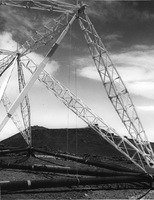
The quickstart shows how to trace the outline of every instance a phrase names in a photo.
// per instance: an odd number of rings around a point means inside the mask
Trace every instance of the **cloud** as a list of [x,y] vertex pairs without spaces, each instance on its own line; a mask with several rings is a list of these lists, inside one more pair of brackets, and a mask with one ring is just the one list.
[[99,74],[98,73],[94,67],[96,66],[89,66],[87,67],[86,67],[82,69],[78,69],[77,72],[79,76],[84,77],[95,80],[100,80]]
[[[9,82],[7,86],[6,93],[12,103],[14,102],[14,101],[17,97],[17,95],[19,95],[17,69],[17,64],[14,60],[13,66],[14,64],[14,69]],[[2,49],[12,51],[16,51],[17,49],[17,43],[13,40],[12,35],[12,34],[7,32],[3,32],[0,36],[0,49]],[[48,73],[52,75],[54,73],[58,70],[59,66],[59,63],[54,60],[50,61],[49,61],[45,68]],[[29,58],[33,60],[37,65],[41,63],[44,58],[45,57],[40,54],[34,52],[30,54],[28,54]],[[37,96],[35,92],[34,93],[30,93],[29,91],[30,99],[30,100],[39,98],[42,91],[41,90],[42,86],[36,82],[35,84],[36,86],[35,91],[39,91],[39,95]],[[16,133],[17,131],[14,127],[14,123],[13,125],[7,124],[5,131],[4,135],[7,136],[5,135],[9,136],[9,134]],[[26,81],[27,82],[31,75],[28,71],[29,70],[24,70],[24,73]],[[3,75],[0,80],[0,86],[8,73],[8,69]],[[0,121],[5,115],[6,114],[1,112],[1,113]],[[4,55],[0,55],[0,60],[3,59]],[[0,138],[4,138],[4,136],[1,136]],[[1,134],[3,135],[3,131]],[[18,111],[20,110],[18,109],[17,109]],[[8,130],[9,128],[9,132]]]
[[102,21],[102,22],[119,21],[125,21],[125,22],[131,19],[133,19],[132,23],[137,22],[144,20],[146,21],[150,19],[154,19],[154,13],[152,9],[153,5],[152,1],[128,1],[108,0],[103,0],[95,1],[87,0],[84,2],[88,4],[87,10],[88,14]]
[[[6,32],[0,35],[0,49],[1,49],[12,51],[16,51],[17,49],[17,43],[12,39],[12,35],[9,33]],[[9,93],[14,96],[16,94],[12,94],[15,93],[15,87],[18,91],[17,78],[17,70],[16,72],[14,71],[18,69],[16,68],[15,68],[11,79],[11,83],[9,83],[7,91],[7,93]],[[52,60],[48,62],[45,69],[48,73],[52,75],[54,73],[59,69],[59,63],[56,61],[54,60]],[[28,55],[28,56],[34,63],[38,65],[43,61],[44,58],[45,57],[40,54],[33,52],[29,54]],[[31,77],[30,73],[26,71],[28,70],[24,70],[25,78],[27,80]],[[0,55],[0,60],[3,59],[4,55]],[[13,64],[16,65],[15,61]],[[5,76],[6,72],[4,75]],[[1,82],[3,81],[2,79]]]
[[135,82],[135,81],[130,83],[126,83],[126,85],[128,89],[132,94],[140,96],[151,99],[154,99],[154,82],[151,81]]
[[109,40],[116,40],[122,37],[121,35],[115,34],[109,34],[105,36],[104,39]]
[[112,34],[114,33],[110,34],[104,35],[102,37],[104,41],[106,44],[106,48],[109,49],[113,50],[113,47],[119,45],[123,44],[123,40],[122,42],[123,37],[121,33],[116,33]]
[[74,66],[78,67],[77,72],[78,75],[82,77],[84,77],[95,80],[99,81],[100,79],[100,78],[96,69],[95,64],[94,66],[93,61],[90,56],[88,57],[79,57],[75,59],[73,59],[72,64]]
[[[150,47],[142,45],[137,45],[128,50],[127,48],[127,51],[110,55],[111,58],[121,77],[129,91],[131,93],[135,95],[140,96],[151,99],[154,99],[154,56],[153,58],[154,50],[154,46],[150,46]],[[91,79],[98,81],[101,81],[95,66],[93,63],[92,59],[89,57],[81,57],[83,58],[78,58],[74,59],[73,64],[77,66],[78,68],[77,72],[79,76]]]
[[137,106],[137,109],[141,111],[152,112],[154,112],[154,106]]
[[23,13],[21,16],[19,9],[7,7],[1,7],[0,9],[0,13],[1,17],[5,19],[5,25],[3,30],[0,31],[5,32],[10,32],[14,38],[21,40],[21,38],[25,38],[33,27],[33,26],[30,20],[29,21],[25,15],[24,16],[25,11],[23,9]]
[[[45,68],[45,69],[49,74],[53,74],[55,72],[59,69],[59,63],[57,61],[53,60],[52,60],[48,62]],[[43,61],[44,57],[44,56],[41,55],[34,52],[33,52],[29,54],[28,55],[27,57],[33,60],[34,63],[38,65]]]
[[0,9],[0,19],[1,25],[0,29],[1,33],[6,32],[10,32],[13,38],[13,39],[21,44],[27,39],[27,37],[31,36],[35,31],[36,30],[45,24],[50,20],[48,19],[52,20],[51,14],[50,16],[48,12],[44,12],[35,10],[30,10],[19,8],[12,7],[6,6],[1,6]]
[[[17,49],[17,45],[16,41],[13,40],[12,35],[11,33],[7,32],[3,32],[0,36],[0,49],[2,49],[12,51],[16,51]],[[59,66],[58,62],[57,62],[53,60],[51,61],[47,64],[46,68],[48,72],[48,73],[52,74],[53,72],[58,71],[56,70],[60,67]],[[34,63],[39,64],[41,63],[44,58],[45,57],[40,54],[33,52],[29,54],[28,53],[28,57],[34,61]]]
[[13,51],[15,51],[17,48],[17,44],[12,38],[12,34],[8,32],[3,32],[0,36],[0,49],[8,50]]

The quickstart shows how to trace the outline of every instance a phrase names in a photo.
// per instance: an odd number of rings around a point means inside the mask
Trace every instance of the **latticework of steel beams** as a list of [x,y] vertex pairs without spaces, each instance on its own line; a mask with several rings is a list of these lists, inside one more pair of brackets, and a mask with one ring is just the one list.
[[[70,109],[93,129],[117,149],[133,162],[141,169],[145,171],[143,160],[145,160],[150,167],[152,167],[154,163],[154,158],[151,146],[147,139],[147,138],[128,92],[122,80],[112,62],[101,40],[88,17],[84,12],[85,6],[81,4],[81,8],[73,10],[74,17],[66,12],[65,14],[61,15],[58,19],[54,21],[54,27],[52,21],[46,26],[39,30],[23,45],[19,49],[20,58],[23,65],[31,71],[32,76],[29,82],[25,85],[24,79],[19,79],[21,93],[17,98],[8,111],[8,115],[5,117],[0,126],[0,130],[2,129],[8,120],[14,113],[19,104],[21,103],[34,83],[37,78],[50,90],[52,90],[57,97]],[[68,89],[63,86],[55,79],[48,74],[43,69],[49,60],[48,57],[51,57],[56,50],[71,25],[76,18],[79,18],[79,23],[83,32],[98,71],[110,100],[118,113],[122,121],[126,127],[133,140],[133,144],[128,140],[120,135],[112,128],[104,123],[102,119],[97,115],[77,97],[71,93]],[[51,40],[56,41],[47,55],[40,65],[37,65],[27,58],[26,64],[24,60],[26,54],[37,49],[46,44]],[[22,71],[20,71],[20,77],[24,77]],[[5,65],[9,67],[9,62]],[[3,68],[2,72],[7,69]],[[27,109],[25,113],[29,113]],[[94,125],[98,123],[98,127]],[[70,18],[71,24],[68,19],[68,18]],[[8,55],[8,62],[10,58]]]
[[45,26],[43,26],[34,33],[29,40],[26,41],[19,49],[20,54],[23,55],[24,55],[31,52],[35,51],[42,46],[46,45],[46,44],[52,40],[53,44],[54,43],[60,34],[64,29],[66,27],[71,16],[71,15],[68,14],[66,13],[61,15],[55,19],[51,19],[50,23],[49,21]]
[[[136,165],[144,171],[145,171],[145,169],[143,161],[144,159],[142,155],[139,151],[130,141],[125,138],[121,136],[112,128],[105,123],[102,119],[102,118],[97,115],[86,105],[77,97],[72,93],[57,80],[53,77],[48,74],[44,69],[39,76],[38,80],[44,84],[48,90],[53,92],[58,99],[59,99],[71,110],[80,118],[84,121],[94,130],[123,154],[129,159]],[[31,73],[34,73],[37,67],[37,65],[31,60],[27,57],[22,57],[21,61],[25,66]],[[98,126],[95,125],[98,124]]]
[[[28,93],[24,98],[22,102],[20,104],[21,112],[24,125],[24,129],[25,133],[27,136],[28,145],[30,146],[32,145],[31,132],[31,122],[30,109],[30,105],[28,95]],[[17,57],[17,62],[18,72],[18,76],[19,90],[20,94],[24,88],[26,84],[23,71],[21,61],[20,63],[20,59],[21,58]]]
[[83,14],[83,15],[79,17],[79,23],[84,34],[87,43],[91,53],[93,59],[99,74],[108,96],[111,102],[118,114],[121,120],[125,126],[133,141],[136,146],[143,155],[146,161],[149,166],[154,166],[154,156],[153,151],[141,123],[136,111],[135,107],[131,99],[127,89],[124,84],[117,70],[113,64],[106,49],[103,44],[95,29],[90,20],[86,14]]
[[[30,133],[25,130],[19,117],[16,112],[11,116],[11,118],[12,120],[15,125],[20,133],[22,135],[28,146],[30,146],[32,141],[30,139],[30,135],[29,135]],[[5,108],[7,113],[8,113],[9,109],[10,108],[12,104],[7,95],[5,94],[4,93],[2,100],[2,102]]]
[[[23,80],[20,79],[19,83],[20,87],[23,87],[20,93],[17,97],[16,99],[9,109],[7,114],[2,121],[0,125],[0,132],[4,127],[5,125],[12,116],[18,107],[23,101],[25,97],[35,82],[42,71],[45,67],[46,65],[49,61],[52,56],[57,49],[63,38],[64,38],[68,31],[70,27],[74,21],[77,17],[77,16],[76,12],[73,17],[70,20],[67,25],[59,34],[59,36],[56,41],[52,46],[41,63],[35,68],[35,72],[32,75],[30,79],[27,84],[26,84],[24,88],[24,77],[22,77]],[[28,108],[28,101],[26,101],[26,107]],[[20,57],[20,53],[18,56],[18,60]],[[26,116],[28,116],[27,113]],[[27,111],[28,114],[28,109]],[[22,111],[23,113],[23,110]]]
[[9,55],[7,56],[6,56],[2,59],[0,61],[0,76],[2,76],[5,71],[10,67],[15,59],[16,56],[14,55]]

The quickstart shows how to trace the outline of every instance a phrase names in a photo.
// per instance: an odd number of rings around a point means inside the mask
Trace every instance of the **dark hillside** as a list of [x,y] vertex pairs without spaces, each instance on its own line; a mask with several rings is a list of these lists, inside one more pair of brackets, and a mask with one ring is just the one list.
[[[36,148],[40,148],[47,151],[60,152],[67,152],[73,154],[80,155],[84,155],[88,154],[88,155],[109,156],[123,156],[116,149],[100,136],[94,131],[91,129],[87,127],[88,128],[72,129],[48,129],[43,127],[35,126],[33,127],[32,128],[32,146]],[[0,145],[6,147],[26,147],[26,143],[21,135],[19,133],[1,142]]]
[[[32,128],[32,146],[36,148],[40,148],[48,151],[61,152],[67,152],[72,153],[78,155],[82,155],[86,154],[91,155],[115,156],[121,156],[121,154],[111,145],[100,136],[91,129],[87,127],[88,128],[72,129],[48,129],[43,127],[35,126],[33,127]],[[26,147],[26,143],[20,134],[19,133],[7,139],[3,140],[0,144],[5,146],[3,147]]]

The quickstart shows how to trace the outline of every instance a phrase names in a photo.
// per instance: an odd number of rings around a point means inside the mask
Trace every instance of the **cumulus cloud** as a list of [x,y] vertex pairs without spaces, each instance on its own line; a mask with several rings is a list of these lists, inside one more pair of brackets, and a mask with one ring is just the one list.
[[107,49],[109,49],[113,50],[113,47],[118,45],[122,45],[123,43],[122,38],[123,40],[123,37],[121,33],[115,33],[113,34],[114,33],[110,34],[104,35],[102,37],[104,41],[106,44]]
[[49,19],[52,20],[51,14],[50,17],[48,12],[43,12],[35,10],[30,10],[19,8],[3,6],[1,7],[0,8],[0,21],[2,25],[0,28],[0,32],[8,32],[12,34],[13,39],[17,41],[21,44],[30,36],[34,34],[33,33],[49,21]]
[[133,81],[135,82],[127,83],[126,82],[127,87],[131,93],[135,94],[133,95],[138,95],[146,98],[153,99],[154,99],[154,82],[152,81],[147,81],[139,82]]
[[22,15],[20,15],[20,11],[18,9],[7,7],[3,7],[1,8],[0,9],[0,16],[5,19],[5,25],[2,31],[3,32],[10,32],[12,35],[14,37],[20,41],[22,37],[24,40],[28,34],[29,35],[30,31],[33,27],[32,22],[30,20],[29,21],[25,15],[24,17],[24,10]]
[[153,2],[151,1],[147,1],[145,6],[145,1],[130,1],[106,0],[95,0],[97,1],[86,0],[85,2],[89,5],[87,9],[87,12],[98,19],[105,21],[103,22],[108,22],[114,20],[126,21],[129,19],[133,19],[133,23],[135,21],[145,20],[154,19],[154,14],[152,9],[151,9],[153,6]]
[[77,71],[78,75],[84,77],[95,80],[100,80],[100,78],[98,74],[98,73],[94,67],[95,66],[88,66],[82,69],[78,69]]
[[[119,73],[123,80],[130,93],[151,99],[154,99],[154,59],[153,55],[154,53],[154,47],[150,47],[137,45],[138,46],[134,46],[134,51],[132,50],[133,48],[129,51],[123,52],[115,54],[111,54],[110,56]],[[74,61],[73,65],[79,66],[77,71],[78,75],[84,77],[98,81],[101,81],[95,66],[92,61],[90,57],[81,57],[83,58],[78,58]]]
[[[154,51],[154,46],[149,48],[149,49],[145,46],[142,45],[141,47],[139,46],[134,46],[134,50],[131,49],[130,51],[128,50],[125,52],[115,54],[111,54],[111,57],[113,61],[118,68],[119,73],[121,74],[124,80],[128,82],[133,81],[142,81],[146,80],[150,81],[153,79],[154,67],[154,59],[152,55],[153,55]],[[131,76],[128,76],[128,74],[131,74]]]
[[[0,35],[0,49],[2,49],[12,51],[16,51],[17,49],[17,44],[12,38],[12,37],[11,33],[8,33],[6,32]],[[59,63],[54,60],[52,60],[48,62],[45,69],[50,74],[52,74],[57,71],[59,67]],[[28,55],[28,56],[34,63],[38,65],[43,61],[44,58],[45,57],[40,54],[33,52],[29,54]],[[15,90],[12,88],[17,88],[17,71],[15,74],[15,68],[14,70],[14,74],[12,75],[11,84],[9,83],[7,91],[9,91],[11,94],[14,93]],[[25,78],[27,81],[30,77],[30,74],[25,70],[24,69],[25,73]],[[0,55],[0,60],[2,59],[7,55]],[[14,65],[16,65],[16,62],[14,62]],[[5,74],[4,75],[5,77]]]
[[0,49],[8,50],[13,51],[15,51],[17,48],[17,44],[12,38],[12,34],[8,32],[3,32],[0,36]]
[[[14,65],[14,69],[12,75],[11,73],[11,78],[7,86],[6,93],[9,98],[11,102],[15,102],[14,101],[19,93],[18,85],[17,68],[17,63],[15,62],[12,64]],[[15,40],[13,40],[12,34],[7,32],[2,32],[4,33],[0,34],[0,49],[2,49],[10,51],[16,51],[17,49],[17,44]],[[48,63],[46,66],[46,71],[50,74],[52,74],[57,71],[59,67],[59,63],[53,60],[49,62]],[[45,57],[40,54],[34,52],[28,55],[30,59],[32,59],[37,65],[41,63],[44,58]],[[13,130],[13,134],[17,132],[17,130],[13,128],[14,126],[15,125],[11,126],[9,123],[9,125],[4,127],[7,127],[4,129],[4,135],[3,134],[3,132],[1,133],[2,137],[0,138],[4,138],[4,136],[10,136],[12,133]],[[8,69],[3,75],[0,80],[0,85],[2,85],[5,79],[6,75],[7,77]],[[30,74],[27,70],[24,70],[25,79],[27,80],[29,79],[31,75]],[[36,99],[38,98],[35,93],[31,93],[31,99]],[[37,88],[34,89],[37,89],[41,93],[40,84],[38,85],[37,83]],[[2,119],[5,115],[6,114],[1,112],[1,119],[0,117],[1,121]],[[0,54],[0,60],[4,58],[6,55],[5,56]],[[7,129],[8,127],[9,131]]]
[[[45,68],[45,69],[49,74],[53,74],[55,72],[59,69],[59,65],[57,61],[53,60],[52,60],[48,62]],[[38,65],[43,61],[44,57],[44,56],[41,55],[34,52],[33,52],[29,54],[28,53],[28,57],[32,60],[33,60],[34,63]]]
[[154,106],[137,106],[137,109],[141,111],[152,112],[154,112]]
[[[11,33],[7,32],[3,32],[0,36],[0,49],[8,50],[9,51],[15,51],[17,50],[18,44],[13,40],[12,35]],[[40,54],[33,52],[29,54],[28,53],[28,57],[33,60],[36,64],[40,64],[41,62],[44,58],[45,57]],[[50,61],[47,65],[46,68],[49,73],[53,73],[55,71],[59,68],[59,66],[58,62],[57,62],[53,60],[54,61]]]

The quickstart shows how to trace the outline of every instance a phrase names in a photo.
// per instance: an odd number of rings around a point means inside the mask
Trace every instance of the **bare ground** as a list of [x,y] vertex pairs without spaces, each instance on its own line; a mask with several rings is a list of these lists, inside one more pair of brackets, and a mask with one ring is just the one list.
[[[75,154],[86,156],[91,155],[98,159],[102,159],[107,162],[117,163],[121,165],[132,169],[136,169],[134,165],[130,164],[127,160],[123,159],[120,154],[115,151],[107,142],[103,140],[90,130],[88,129],[84,129],[78,130],[78,133],[76,135],[76,130],[69,130],[69,134],[67,130],[48,130],[41,128],[36,127],[33,131],[33,145],[37,148],[42,148],[48,151],[57,151],[68,152]],[[149,189],[141,189],[141,187],[135,187],[131,184],[105,184],[107,185],[91,186],[84,186],[76,187],[50,188],[24,191],[8,192],[10,191],[2,192],[0,200],[31,199],[31,200],[42,199],[53,199],[57,200],[62,199],[123,199],[135,199],[141,196],[146,193]],[[63,179],[69,176],[67,175],[57,175],[49,173],[45,175],[42,173],[32,173],[22,172],[18,170],[11,170],[1,169],[0,176],[0,181],[29,180],[39,180],[55,178],[57,177]],[[1,158],[2,161],[15,163],[20,164],[46,164],[67,166],[78,167],[84,167],[84,165],[71,162],[67,160],[51,159],[50,163],[31,158],[25,161],[19,161],[17,157],[11,157],[5,158]],[[11,145],[17,146],[18,144],[23,145],[21,138],[17,135],[11,139],[3,142],[7,147]],[[146,199],[154,199],[154,195],[153,190],[144,197]]]
[[[106,184],[108,185],[90,186],[86,186],[55,188],[51,188],[20,191],[2,192],[1,196],[1,200],[6,200],[25,199],[29,200],[29,199],[33,200],[40,199],[53,199],[57,200],[66,199],[117,199],[135,199],[136,196],[140,196],[145,193],[149,189],[134,188],[133,184]],[[63,175],[59,174],[56,175],[51,173],[45,174],[37,172],[35,173],[29,173],[18,170],[3,169],[4,170],[1,170],[0,178],[1,176],[1,181],[5,181],[10,180],[8,181],[23,180],[39,180],[56,178],[57,177],[63,179],[68,177],[71,175]],[[78,166],[73,162],[61,160],[52,160],[53,165],[54,164],[58,164],[72,166]],[[24,162],[18,164],[28,163],[27,164],[34,163],[36,164],[41,162],[42,161],[36,159],[30,158],[30,159]],[[150,193],[148,197],[148,199],[154,199],[154,194]],[[83,166],[85,165],[79,164],[78,164],[79,167]],[[11,161],[11,157],[10,160],[12,163],[14,159]],[[42,162],[43,165],[46,162]],[[7,160],[8,162],[8,157]]]

